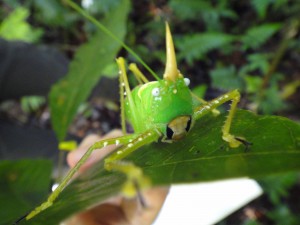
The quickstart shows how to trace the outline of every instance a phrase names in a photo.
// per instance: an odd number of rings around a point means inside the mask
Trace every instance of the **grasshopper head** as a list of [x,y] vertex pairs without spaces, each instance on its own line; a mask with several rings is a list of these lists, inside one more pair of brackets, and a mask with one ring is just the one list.
[[165,71],[162,82],[160,82],[160,86],[155,89],[157,95],[154,99],[160,100],[153,103],[153,105],[158,113],[152,112],[155,118],[155,122],[162,125],[161,130],[164,132],[166,139],[173,140],[178,140],[185,136],[191,127],[192,111],[193,113],[192,104],[192,99],[190,90],[188,86],[190,82],[188,78],[184,78],[177,68],[176,58],[173,41],[168,23],[166,23],[166,57],[167,59]]

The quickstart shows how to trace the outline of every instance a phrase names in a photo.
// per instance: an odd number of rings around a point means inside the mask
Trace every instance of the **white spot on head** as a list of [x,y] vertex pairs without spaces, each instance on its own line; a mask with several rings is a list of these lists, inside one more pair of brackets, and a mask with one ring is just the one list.
[[123,81],[121,84],[124,88],[125,84]]
[[173,92],[175,95],[177,93],[177,89],[174,89]]
[[153,88],[152,93],[152,94],[154,97],[158,97],[160,93],[160,92],[159,88]]
[[189,86],[190,82],[190,79],[188,78],[184,78],[184,82],[186,86]]
[[117,145],[119,145],[120,141],[121,140],[116,140],[115,143]]
[[107,140],[106,143],[105,141],[103,145],[105,148],[108,144]]
[[124,96],[128,95],[126,94],[128,93],[124,92]]

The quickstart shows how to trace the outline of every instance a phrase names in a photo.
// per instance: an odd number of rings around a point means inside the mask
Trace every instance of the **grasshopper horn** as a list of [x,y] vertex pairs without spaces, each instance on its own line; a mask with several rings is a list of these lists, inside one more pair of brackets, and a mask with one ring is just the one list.
[[177,78],[181,77],[181,76],[177,68],[176,58],[173,41],[169,26],[167,22],[166,23],[166,56],[167,60],[166,65],[164,76],[164,77],[165,80],[174,81],[172,82],[176,81]]

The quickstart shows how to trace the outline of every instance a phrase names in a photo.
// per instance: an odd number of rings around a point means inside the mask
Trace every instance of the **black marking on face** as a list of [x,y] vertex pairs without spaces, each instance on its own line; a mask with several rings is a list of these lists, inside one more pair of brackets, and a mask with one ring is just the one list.
[[172,139],[174,133],[172,129],[168,126],[167,125],[166,135],[168,139]]
[[187,123],[185,130],[188,132],[190,130],[191,126],[191,118],[190,118]]

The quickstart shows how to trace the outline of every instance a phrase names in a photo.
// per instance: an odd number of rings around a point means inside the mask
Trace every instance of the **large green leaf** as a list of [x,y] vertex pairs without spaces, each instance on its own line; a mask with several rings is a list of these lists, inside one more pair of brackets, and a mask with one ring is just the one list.
[[[102,72],[114,59],[121,45],[112,39],[112,38],[100,31],[99,31],[89,42],[79,48],[72,63],[71,63],[69,71],[66,77],[64,78],[52,88],[49,98],[50,98],[51,116],[53,127],[59,140],[62,141],[66,134],[67,130],[75,115],[79,106],[89,95],[94,86],[97,84]],[[128,0],[123,0],[120,4],[111,11],[108,16],[103,22],[103,24],[122,41],[126,30],[126,20],[130,5]]]
[[47,194],[48,190],[49,192],[52,165],[50,161],[44,160],[21,160],[19,161],[0,161],[0,223],[4,225],[11,224],[18,218],[31,210],[35,205],[40,203]]
[[[257,116],[248,111],[239,110],[234,120],[232,130],[234,134],[244,137],[253,144],[247,151],[244,146],[232,150],[221,138],[221,129],[226,115],[215,117],[208,115],[199,120],[186,138],[181,141],[171,144],[158,142],[141,148],[129,156],[127,160],[132,161],[143,169],[144,173],[151,178],[153,185],[168,185],[176,183],[199,182],[238,177],[251,177],[256,178],[276,173],[280,173],[288,171],[300,170],[300,125],[285,118],[273,116]],[[55,224],[74,213],[85,209],[101,202],[110,197],[118,194],[125,180],[125,175],[114,172],[108,172],[103,169],[103,162],[100,162],[73,181],[61,194],[54,205],[27,222],[22,222],[22,224]]]

